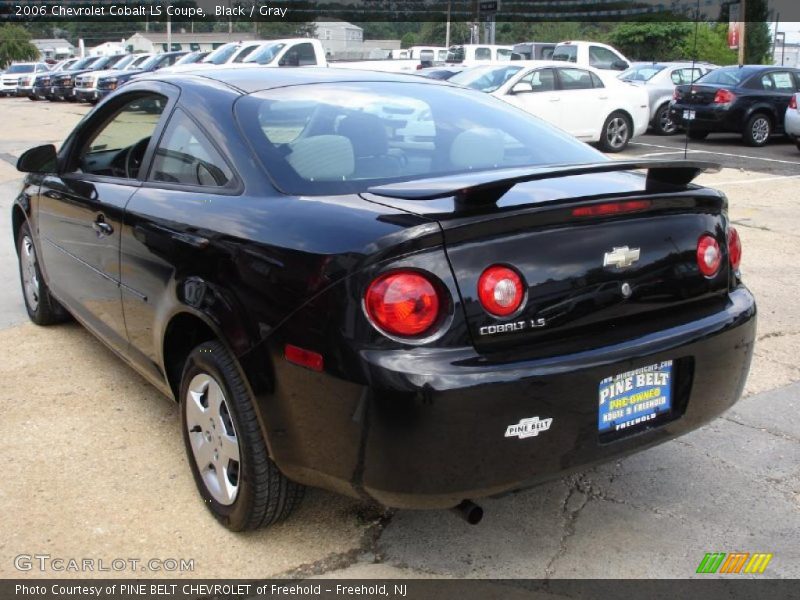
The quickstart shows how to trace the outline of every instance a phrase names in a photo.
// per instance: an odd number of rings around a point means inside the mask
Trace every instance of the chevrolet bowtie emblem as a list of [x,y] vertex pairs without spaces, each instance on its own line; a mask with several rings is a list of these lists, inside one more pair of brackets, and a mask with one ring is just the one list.
[[605,253],[604,257],[603,266],[613,266],[620,268],[631,266],[635,262],[639,260],[640,256],[640,248],[629,248],[627,245],[622,247],[614,247],[612,251]]

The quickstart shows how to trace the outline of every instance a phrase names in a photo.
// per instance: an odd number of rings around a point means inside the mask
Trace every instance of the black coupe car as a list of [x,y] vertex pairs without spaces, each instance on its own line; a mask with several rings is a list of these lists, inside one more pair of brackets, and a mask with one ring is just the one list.
[[245,68],[149,75],[128,83],[87,114],[60,149],[37,147],[20,156],[18,168],[28,174],[11,212],[26,307],[33,322],[46,326],[74,316],[166,395],[180,402],[184,440],[197,487],[213,514],[233,531],[253,528],[285,518],[301,499],[304,484],[395,507],[444,508],[535,484],[569,470],[643,449],[693,430],[724,412],[739,399],[753,353],[756,313],[754,298],[740,280],[741,244],[729,221],[725,195],[690,183],[709,163],[612,160],[551,126],[485,94],[416,76],[346,70]]
[[773,134],[783,132],[784,115],[794,93],[800,91],[800,69],[776,66],[746,65],[720,68],[706,74],[693,84],[676,86],[669,114],[673,121],[685,129],[691,139],[699,140],[704,139],[711,133],[740,133],[744,143],[750,146],[764,146]]

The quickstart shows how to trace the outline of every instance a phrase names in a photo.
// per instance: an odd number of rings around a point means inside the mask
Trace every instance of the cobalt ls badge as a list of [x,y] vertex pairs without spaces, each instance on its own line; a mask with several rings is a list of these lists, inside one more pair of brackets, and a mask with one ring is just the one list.
[[540,432],[546,431],[550,428],[553,418],[548,418],[540,420],[538,416],[532,418],[522,419],[518,424],[510,425],[506,429],[505,437],[517,437],[521,439],[538,436]]
[[622,268],[630,266],[640,258],[640,248],[629,248],[627,245],[622,247],[614,247],[612,251],[604,254],[603,266],[614,266],[618,268]]

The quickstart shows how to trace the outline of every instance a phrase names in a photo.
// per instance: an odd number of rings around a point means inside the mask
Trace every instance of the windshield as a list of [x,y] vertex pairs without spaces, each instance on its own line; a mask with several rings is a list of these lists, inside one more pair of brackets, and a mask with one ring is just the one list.
[[562,46],[557,46],[554,51],[552,56],[552,60],[558,61],[577,62],[577,47],[570,45],[564,45]]
[[123,69],[130,64],[137,58],[133,55],[126,55],[123,59],[119,60],[114,66],[115,69]]
[[449,79],[450,82],[481,91],[489,93],[498,89],[523,68],[520,66],[505,66],[501,67],[493,66],[485,66],[466,70],[456,74]]
[[78,70],[86,68],[97,62],[100,59],[97,57],[87,57],[80,60],[70,67],[70,70]]
[[181,58],[175,62],[176,67],[178,65],[193,64],[198,62],[202,60],[208,53],[202,52],[193,52]]
[[228,61],[234,53],[239,48],[239,43],[234,42],[230,42],[219,47],[211,52],[202,62],[218,65],[223,64]]
[[628,81],[648,81],[654,77],[658,73],[664,70],[665,66],[661,65],[649,64],[647,65],[640,65],[632,67],[622,72],[618,77],[623,80]]
[[737,86],[752,73],[750,71],[736,67],[728,67],[715,70],[708,73],[697,80],[696,83],[707,83]]
[[144,55],[142,56],[138,56],[127,66],[125,70],[131,70],[140,68],[142,64],[150,58],[152,58],[148,55]]
[[280,190],[286,193],[320,195],[366,192],[371,186],[392,182],[511,167],[595,162],[604,160],[602,154],[541,120],[486,95],[461,88],[425,83],[380,82],[354,82],[292,86],[259,92],[240,98],[233,107],[241,131],[248,136],[263,164]]
[[264,65],[270,64],[285,45],[286,44],[280,43],[271,44],[258,49],[245,59],[244,63],[256,63]]
[[155,67],[161,63],[165,56],[164,54],[157,54],[150,57],[139,66],[139,68],[146,71],[155,69]]
[[34,71],[34,64],[17,64],[15,65],[11,65],[5,73],[11,74],[22,73],[29,73]]

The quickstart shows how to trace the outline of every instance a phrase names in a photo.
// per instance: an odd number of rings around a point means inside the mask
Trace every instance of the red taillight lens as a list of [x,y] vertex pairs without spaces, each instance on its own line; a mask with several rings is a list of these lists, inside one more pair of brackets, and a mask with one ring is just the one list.
[[429,330],[438,319],[441,305],[439,296],[432,282],[420,273],[413,271],[396,271],[381,276],[374,280],[368,288],[365,297],[365,305],[368,316],[377,327],[388,334],[406,337],[418,336]]
[[651,201],[647,200],[635,200],[629,201],[606,203],[578,207],[572,210],[572,215],[578,217],[605,216],[621,214],[646,210],[651,207]]
[[735,94],[726,89],[719,89],[716,93],[714,98],[713,103],[718,104],[725,104],[733,102],[736,98]]
[[742,244],[738,232],[734,227],[730,227],[728,233],[728,246],[729,258],[731,266],[734,271],[738,270],[741,262],[742,252]]
[[518,310],[524,297],[524,288],[522,279],[513,269],[495,264],[486,269],[479,278],[478,285],[478,293],[480,301],[485,310],[494,316],[509,316]]
[[797,95],[793,95],[790,100],[788,108],[791,109],[795,109],[795,111],[798,107],[797,99]]
[[706,277],[712,277],[718,272],[721,262],[721,253],[719,245],[717,241],[713,236],[706,234],[699,238],[696,256],[699,269]]

